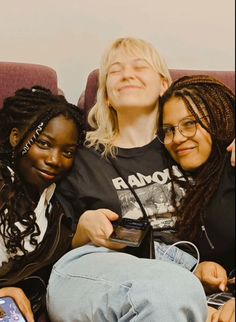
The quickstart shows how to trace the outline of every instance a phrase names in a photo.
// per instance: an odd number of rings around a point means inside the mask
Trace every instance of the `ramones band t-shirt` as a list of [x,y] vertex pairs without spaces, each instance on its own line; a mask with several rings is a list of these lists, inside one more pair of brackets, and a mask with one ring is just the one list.
[[[128,149],[119,148],[116,157],[113,161],[119,169],[121,177],[108,159],[101,156],[100,152],[93,149],[85,149],[80,150],[76,159],[75,166],[69,177],[62,185],[63,194],[67,196],[73,204],[76,211],[77,218],[86,210],[90,210],[102,208],[106,208],[111,210],[123,217],[137,219],[143,216],[142,212],[132,192],[126,183],[126,180],[135,191],[143,205],[151,223],[154,229],[168,229],[174,226],[176,218],[172,216],[173,208],[170,203],[171,197],[171,190],[169,173],[162,155],[162,150],[159,141],[156,139],[144,147]],[[184,192],[183,188],[178,188],[179,199],[183,196]],[[180,177],[183,176],[176,166],[173,165],[176,174]]]
[[[101,153],[91,148],[83,148],[79,150],[76,158],[74,167],[69,175],[61,184],[59,190],[73,206],[75,213],[75,220],[77,221],[82,213],[87,210],[96,210],[102,208],[110,209],[122,217],[133,218],[141,218],[142,212],[133,194],[125,182],[127,181],[135,191],[141,201],[143,206],[154,229],[154,237],[159,238],[173,233],[176,219],[173,215],[173,207],[171,203],[171,182],[167,165],[166,159],[163,153],[163,147],[157,138],[152,141],[143,147],[133,148],[118,148],[116,157],[114,161],[122,176],[117,171],[108,159],[101,156]],[[214,249],[211,248],[205,234],[202,234],[201,239],[195,242],[199,248],[202,260],[215,260],[223,264],[227,256],[227,265],[231,266],[234,259],[232,249],[234,246],[234,225],[235,217],[234,212],[235,204],[234,199],[235,181],[232,168],[229,161],[228,162],[221,184],[206,213],[207,216],[205,225],[209,236],[215,245]],[[175,174],[179,179],[184,181],[184,177],[174,162],[173,167]],[[185,192],[183,188],[179,186],[175,186],[179,200],[183,197]],[[224,220],[226,215],[227,221]]]

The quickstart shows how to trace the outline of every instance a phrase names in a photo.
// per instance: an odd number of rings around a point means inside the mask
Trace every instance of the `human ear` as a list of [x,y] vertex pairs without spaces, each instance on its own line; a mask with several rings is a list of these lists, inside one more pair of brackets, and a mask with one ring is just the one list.
[[21,138],[20,132],[17,128],[13,128],[11,131],[9,139],[10,143],[13,148],[15,148],[19,142]]
[[168,88],[169,87],[168,82],[166,79],[162,78],[161,83],[160,97],[162,97],[165,92]]

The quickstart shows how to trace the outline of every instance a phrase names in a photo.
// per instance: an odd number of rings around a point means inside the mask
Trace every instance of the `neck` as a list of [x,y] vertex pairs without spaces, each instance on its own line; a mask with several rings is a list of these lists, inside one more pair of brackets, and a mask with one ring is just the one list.
[[28,195],[32,201],[36,204],[38,203],[40,197],[40,193],[39,192],[35,187],[31,186],[26,185],[28,186],[26,188]]
[[119,131],[116,137],[113,142],[114,146],[125,148],[131,148],[140,147],[145,145],[149,143],[156,137],[157,125],[157,109],[155,109],[150,112],[133,115],[135,113],[129,113],[132,115],[127,115],[127,113],[121,113],[117,115],[118,121]]

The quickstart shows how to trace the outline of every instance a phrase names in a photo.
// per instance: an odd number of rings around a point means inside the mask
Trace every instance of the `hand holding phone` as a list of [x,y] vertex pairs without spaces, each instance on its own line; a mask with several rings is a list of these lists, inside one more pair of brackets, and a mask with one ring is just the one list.
[[15,321],[20,322],[27,322],[19,308],[13,298],[9,297],[0,297],[0,321],[3,322],[11,322]]
[[142,219],[134,220],[136,219],[126,218],[122,218],[118,221],[113,223],[114,230],[113,231],[109,238],[110,241],[114,242],[123,243],[129,246],[135,247],[139,247],[141,243],[148,231],[150,227],[150,223],[146,220]]

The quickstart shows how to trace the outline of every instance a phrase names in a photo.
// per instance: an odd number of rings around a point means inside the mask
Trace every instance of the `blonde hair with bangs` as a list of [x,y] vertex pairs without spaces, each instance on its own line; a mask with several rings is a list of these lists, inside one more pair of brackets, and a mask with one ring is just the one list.
[[154,70],[162,76],[166,81],[169,86],[171,83],[171,77],[165,61],[153,46],[149,43],[140,39],[128,37],[129,38],[119,38],[111,44],[109,48],[105,52],[102,58],[99,71],[99,85],[97,93],[97,101],[89,113],[88,118],[88,123],[94,130],[87,133],[86,144],[87,147],[93,147],[96,149],[103,148],[103,154],[106,155],[110,154],[114,156],[116,147],[112,143],[118,132],[117,112],[108,104],[106,85],[108,71],[112,57],[119,48],[127,55],[142,57],[152,66]]

